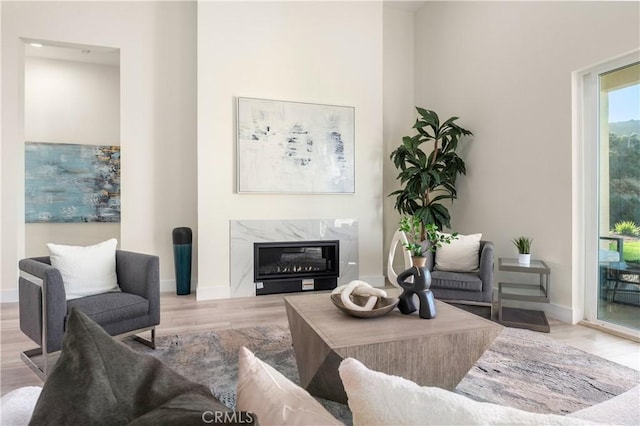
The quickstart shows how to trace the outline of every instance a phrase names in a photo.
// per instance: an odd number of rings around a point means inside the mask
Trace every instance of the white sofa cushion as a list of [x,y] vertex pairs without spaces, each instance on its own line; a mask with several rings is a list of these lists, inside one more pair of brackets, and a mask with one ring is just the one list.
[[353,426],[365,425],[369,426],[380,425],[537,425],[579,425],[598,424],[586,420],[551,414],[538,414],[490,403],[477,402],[466,397],[437,387],[422,387],[407,379],[370,370],[360,362],[352,358],[347,358],[340,363],[339,371],[348,399],[348,404],[353,416]]
[[117,239],[112,239],[90,246],[75,246],[55,244],[51,243],[47,244],[50,253],[51,265],[60,271],[63,281],[67,300],[114,291],[120,291],[117,280],[116,269],[116,255]]
[[635,426],[640,425],[640,385],[638,385],[628,391],[610,399],[590,407],[568,414],[568,417],[593,421],[614,425],[624,425]]
[[28,424],[33,412],[34,408],[42,390],[41,386],[26,386],[11,391],[1,397],[0,412],[0,424],[4,426],[23,426]]

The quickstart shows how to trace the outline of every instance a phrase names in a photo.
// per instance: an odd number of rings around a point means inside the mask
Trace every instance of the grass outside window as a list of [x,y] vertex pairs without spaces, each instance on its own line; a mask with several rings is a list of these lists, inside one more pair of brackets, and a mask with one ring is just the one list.
[[[640,240],[636,241],[624,241],[623,256],[625,262],[640,263]],[[616,244],[612,243],[610,246],[610,250],[616,250]]]

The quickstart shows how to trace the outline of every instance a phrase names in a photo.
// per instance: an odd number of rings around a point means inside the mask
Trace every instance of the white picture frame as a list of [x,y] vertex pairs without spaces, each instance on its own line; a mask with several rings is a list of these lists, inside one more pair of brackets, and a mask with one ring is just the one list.
[[294,193],[317,194],[353,194],[355,190],[355,107],[239,97],[237,103],[237,193]]

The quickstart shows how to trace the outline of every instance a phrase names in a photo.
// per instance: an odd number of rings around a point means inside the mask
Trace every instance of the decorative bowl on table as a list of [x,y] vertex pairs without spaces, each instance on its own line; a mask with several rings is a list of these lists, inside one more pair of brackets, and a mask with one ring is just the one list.
[[[340,310],[352,316],[359,318],[372,318],[382,316],[390,312],[395,309],[399,302],[399,298],[383,297],[378,297],[378,299],[372,310],[367,310],[363,311],[350,309],[343,304],[340,294],[332,294],[331,299],[334,305]],[[370,296],[350,295],[349,297],[353,303],[360,306],[364,306]]]

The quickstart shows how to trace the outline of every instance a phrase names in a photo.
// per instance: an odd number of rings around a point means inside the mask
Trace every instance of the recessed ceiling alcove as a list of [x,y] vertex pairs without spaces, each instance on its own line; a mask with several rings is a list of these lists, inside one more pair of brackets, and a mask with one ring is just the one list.
[[[86,245],[112,238],[120,239],[119,168],[115,177],[118,183],[116,196],[110,199],[119,217],[108,224],[89,221],[85,223],[69,223],[74,221],[51,216],[54,204],[62,205],[69,211],[78,210],[78,204],[94,202],[95,198],[90,194],[103,191],[100,187],[92,188],[91,180],[83,176],[83,185],[90,190],[85,196],[82,189],[73,191],[60,171],[69,167],[61,164],[57,153],[76,156],[81,147],[108,146],[117,148],[120,144],[120,52],[119,48],[34,39],[24,39],[24,121],[25,151],[30,147],[38,147],[52,157],[51,177],[41,180],[37,193],[31,179],[36,168],[31,162],[25,161],[25,255],[30,256],[47,255],[46,244],[50,242]],[[72,164],[87,164],[78,158],[68,159]]]

